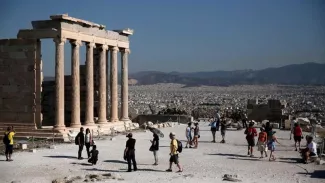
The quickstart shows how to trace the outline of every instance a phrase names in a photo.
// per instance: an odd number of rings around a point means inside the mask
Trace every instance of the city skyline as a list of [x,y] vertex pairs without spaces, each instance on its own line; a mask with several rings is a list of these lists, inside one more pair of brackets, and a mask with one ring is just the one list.
[[[325,6],[323,1],[262,1],[250,0],[243,3],[236,1],[213,1],[205,0],[200,3],[193,1],[186,1],[186,3],[169,1],[159,2],[139,1],[135,2],[131,1],[116,2],[104,1],[95,4],[88,1],[71,1],[62,3],[37,1],[33,3],[22,1],[3,1],[1,11],[1,23],[0,34],[2,39],[16,37],[18,30],[31,28],[31,21],[48,19],[49,15],[67,13],[71,16],[106,25],[107,30],[130,28],[135,30],[130,42],[131,50],[129,69],[130,73],[141,71],[186,72],[224,70],[262,69],[272,67],[278,67],[291,64],[298,64],[310,62],[325,63],[325,22],[323,18],[325,14],[322,10]],[[54,76],[54,44],[52,40],[42,40],[43,70],[45,76]],[[65,45],[65,74],[70,74],[70,59],[71,51],[70,44]],[[85,61],[85,45],[81,49],[80,60],[82,65]]]

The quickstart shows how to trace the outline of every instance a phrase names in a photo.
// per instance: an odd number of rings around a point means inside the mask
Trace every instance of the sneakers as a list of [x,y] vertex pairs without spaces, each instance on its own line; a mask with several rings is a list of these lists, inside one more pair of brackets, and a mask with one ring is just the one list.
[[166,172],[172,172],[172,169],[167,169]]

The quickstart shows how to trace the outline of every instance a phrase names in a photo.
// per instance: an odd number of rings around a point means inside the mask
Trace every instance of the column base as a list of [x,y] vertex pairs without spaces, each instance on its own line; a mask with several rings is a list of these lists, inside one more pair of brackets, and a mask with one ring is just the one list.
[[66,128],[66,126],[65,125],[59,126],[55,126],[57,125],[53,126],[54,130],[65,130]]
[[83,125],[86,126],[96,126],[95,122],[87,122]]
[[111,119],[110,122],[119,122],[119,119]]
[[121,118],[120,121],[126,122],[130,122],[132,121],[128,118]]
[[106,120],[104,121],[103,119],[102,121],[98,120],[99,121],[95,124],[108,124],[108,121]]
[[70,128],[80,128],[81,126],[81,124],[70,124]]

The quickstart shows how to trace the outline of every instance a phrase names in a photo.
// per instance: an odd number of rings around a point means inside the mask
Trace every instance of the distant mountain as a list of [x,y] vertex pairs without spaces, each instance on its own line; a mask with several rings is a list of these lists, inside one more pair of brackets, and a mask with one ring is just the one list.
[[299,64],[289,65],[281,67],[275,68],[269,68],[261,70],[247,70],[225,71],[197,72],[184,73],[178,72],[172,72],[168,73],[156,71],[145,71],[132,74],[131,73],[128,78],[136,80],[138,85],[144,85],[162,83],[175,83],[184,84],[188,86],[210,85],[211,86],[225,86],[239,84],[275,84],[298,85],[325,85],[325,64],[313,63],[306,63],[304,64]]

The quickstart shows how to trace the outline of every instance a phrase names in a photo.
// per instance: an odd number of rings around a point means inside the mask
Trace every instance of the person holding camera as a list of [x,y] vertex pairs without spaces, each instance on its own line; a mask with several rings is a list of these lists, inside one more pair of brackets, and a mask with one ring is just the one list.
[[13,151],[14,138],[13,140],[15,133],[14,128],[15,127],[11,126],[7,128],[7,130],[4,135],[3,141],[5,145],[5,149],[6,161],[13,161],[11,157],[12,157]]

